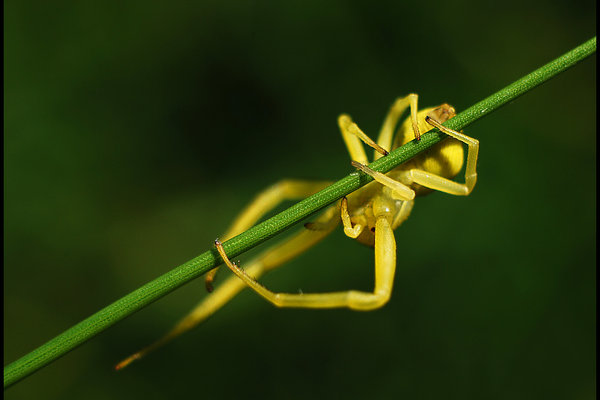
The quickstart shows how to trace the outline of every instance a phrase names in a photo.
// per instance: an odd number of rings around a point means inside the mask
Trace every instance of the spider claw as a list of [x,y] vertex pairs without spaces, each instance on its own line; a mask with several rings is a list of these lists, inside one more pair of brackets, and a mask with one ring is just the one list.
[[208,293],[209,293],[213,292],[214,288],[214,286],[212,284],[212,278],[209,282],[208,278],[206,281],[205,279],[205,287]]

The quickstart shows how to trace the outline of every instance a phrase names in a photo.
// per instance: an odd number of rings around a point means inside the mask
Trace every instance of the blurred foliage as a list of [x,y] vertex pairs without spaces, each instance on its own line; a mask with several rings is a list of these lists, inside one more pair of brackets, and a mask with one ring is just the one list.
[[[349,112],[368,135],[376,133],[393,98],[417,91],[422,107],[447,102],[461,110],[595,35],[595,1],[494,2],[457,1],[451,2],[249,2],[227,1],[183,2],[72,2],[10,1],[5,3],[4,270],[4,362],[9,363],[133,289],[207,249],[237,213],[260,189],[281,178],[338,179],[352,170],[335,122],[338,113]],[[591,398],[595,393],[596,83],[595,56],[466,130],[481,141],[478,186],[468,199],[436,193],[417,201],[412,217],[397,231],[398,267],[394,294],[388,306],[376,312],[277,310],[252,293],[244,292],[202,326],[117,375],[111,368],[117,360],[160,336],[204,294],[203,283],[194,282],[128,319],[8,390],[6,399],[235,398],[524,398]],[[284,292],[372,288],[373,252],[335,232],[329,239],[263,280],[268,286]]]

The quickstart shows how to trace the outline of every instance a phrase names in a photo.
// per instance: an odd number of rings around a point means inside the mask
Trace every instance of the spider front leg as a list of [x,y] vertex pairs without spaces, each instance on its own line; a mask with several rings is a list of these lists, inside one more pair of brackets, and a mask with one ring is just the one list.
[[426,121],[448,135],[468,145],[467,159],[465,170],[465,184],[455,182],[451,180],[420,169],[412,169],[405,172],[402,179],[410,183],[414,182],[431,189],[440,191],[455,195],[469,195],[475,186],[477,179],[476,167],[479,148],[479,141],[464,134],[445,127],[440,123],[432,118],[426,116]]
[[[420,139],[420,131],[418,125],[418,120],[417,116],[418,108],[418,95],[413,93],[404,97],[396,99],[385,118],[377,140],[377,144],[385,149],[391,149],[394,132],[398,122],[399,117],[405,112],[406,108],[410,107],[410,113],[411,123],[416,141]],[[376,152],[374,156],[375,160],[379,159],[382,155]]]
[[374,180],[390,189],[392,197],[396,199],[408,201],[415,199],[415,192],[408,186],[401,182],[397,181],[382,173],[375,171],[368,167],[364,165],[354,161],[350,162],[354,167],[359,169],[365,173],[371,176]]
[[347,307],[351,309],[367,311],[381,307],[388,301],[391,295],[396,264],[396,246],[392,228],[388,215],[381,215],[376,219],[375,234],[375,287],[373,292],[351,291],[325,293],[303,294],[277,293],[273,292],[262,285],[238,266],[230,261],[219,241],[214,242],[218,251],[228,267],[247,285],[271,303],[279,307],[314,308],[334,308]]
[[375,149],[376,153],[386,156],[389,152],[381,147],[361,130],[352,120],[350,116],[346,114],[343,114],[338,117],[338,124],[343,138],[352,160],[362,163],[367,164],[368,160],[361,141],[371,147]]

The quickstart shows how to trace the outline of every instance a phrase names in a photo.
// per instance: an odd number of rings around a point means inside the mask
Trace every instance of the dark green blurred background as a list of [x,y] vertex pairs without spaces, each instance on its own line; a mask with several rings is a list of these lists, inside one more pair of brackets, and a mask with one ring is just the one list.
[[[172,2],[71,2],[11,1],[5,3],[4,363],[12,362],[89,315],[159,275],[207,250],[240,210],[259,190],[284,177],[337,180],[353,170],[335,122],[339,113],[348,111],[368,134],[376,135],[388,106],[398,96],[419,92],[422,107],[448,102],[461,110],[596,35],[595,0],[533,3],[510,1],[400,2]],[[377,312],[277,310],[251,292],[244,292],[203,325],[119,374],[110,369],[118,360],[160,336],[206,292],[199,279],[122,322],[10,389],[6,399],[323,398],[392,398],[589,399],[595,395],[596,78],[595,56],[467,129],[467,133],[481,140],[478,186],[468,199],[436,193],[417,201],[411,217],[396,233],[399,260],[391,303]],[[371,290],[373,279],[373,251],[348,239],[338,229],[330,238],[262,281],[280,291]]]

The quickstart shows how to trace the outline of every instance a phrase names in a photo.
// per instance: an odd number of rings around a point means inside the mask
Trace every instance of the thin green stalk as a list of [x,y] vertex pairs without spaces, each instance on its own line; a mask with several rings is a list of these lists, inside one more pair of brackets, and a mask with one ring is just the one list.
[[[215,249],[211,249],[141,287],[94,314],[18,360],[4,367],[4,388],[8,387],[53,361],[96,335],[122,319],[148,305],[186,283],[219,265],[221,260]],[[354,172],[325,189],[294,205],[282,212],[224,243],[225,252],[232,258],[256,246],[344,196],[350,194],[373,179],[361,172]],[[446,127],[456,130],[461,130],[472,123],[567,69],[595,52],[596,48],[596,37],[517,81],[459,114],[445,123]],[[436,129],[423,135],[419,142],[413,141],[395,150],[385,157],[381,158],[369,166],[376,171],[387,172],[447,137]]]

